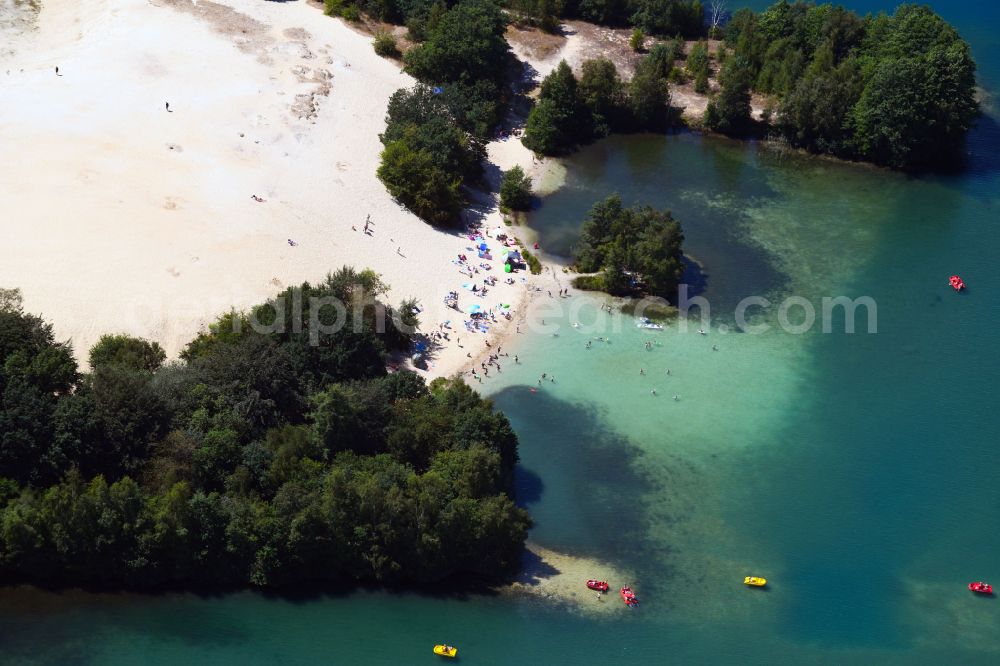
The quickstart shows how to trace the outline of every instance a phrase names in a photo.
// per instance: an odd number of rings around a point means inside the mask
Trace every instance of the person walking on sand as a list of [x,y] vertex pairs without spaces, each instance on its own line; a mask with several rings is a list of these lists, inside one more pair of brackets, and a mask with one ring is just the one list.
[[55,66],[55,74],[58,76],[60,76],[59,69],[59,67],[57,66]]
[[165,102],[165,108],[167,112],[170,112],[169,101]]

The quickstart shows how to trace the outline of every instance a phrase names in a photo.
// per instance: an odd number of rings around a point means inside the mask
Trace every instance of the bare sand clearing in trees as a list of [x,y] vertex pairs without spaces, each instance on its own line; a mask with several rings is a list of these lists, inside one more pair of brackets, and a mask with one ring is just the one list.
[[[222,311],[245,308],[303,280],[315,281],[344,264],[375,269],[391,287],[391,302],[414,296],[423,304],[422,327],[431,332],[447,318],[460,328],[463,315],[443,307],[443,296],[468,281],[450,261],[470,245],[468,238],[431,228],[395,203],[375,176],[388,97],[413,81],[394,63],[374,55],[370,40],[304,2],[153,0],[47,0],[38,16],[0,51],[0,181],[4,259],[0,264],[0,286],[22,288],[26,309],[45,315],[61,339],[71,339],[80,360],[102,332],[127,333],[158,340],[171,356]],[[470,335],[460,349],[453,341],[435,353],[428,373],[443,376],[461,370],[484,344]],[[459,307],[521,302],[525,283],[500,283],[486,299],[463,295]],[[491,146],[491,158],[503,169],[518,163],[531,168],[531,155],[512,140]],[[481,214],[492,229],[501,219],[489,204]],[[368,214],[373,234],[362,233]]]

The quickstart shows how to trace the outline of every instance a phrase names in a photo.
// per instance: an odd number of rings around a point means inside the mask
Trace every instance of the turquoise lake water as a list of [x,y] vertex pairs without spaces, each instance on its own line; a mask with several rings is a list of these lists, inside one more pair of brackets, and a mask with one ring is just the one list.
[[[1000,460],[996,403],[1000,277],[995,265],[1000,243],[1000,128],[987,116],[970,138],[970,167],[960,175],[919,178],[783,154],[765,148],[692,135],[617,137],[590,147],[567,162],[567,185],[546,199],[531,221],[548,253],[567,252],[591,203],[617,190],[625,200],[670,208],[685,227],[687,251],[704,267],[699,292],[713,307],[705,336],[673,326],[651,333],[600,311],[601,296],[581,295],[559,301],[567,313],[545,317],[560,333],[525,333],[508,351],[523,360],[482,386],[511,418],[522,441],[518,493],[537,521],[531,540],[556,550],[596,557],[633,571],[642,606],[599,618],[540,600],[474,596],[459,598],[363,591],[342,596],[289,600],[249,593],[211,597],[54,594],[18,589],[0,593],[0,660],[11,663],[110,664],[434,663],[433,642],[454,642],[466,664],[783,663],[993,664],[1000,662],[1000,601],[973,597],[964,587],[969,580],[1000,580]],[[833,317],[831,333],[733,333],[734,306],[751,294],[778,302],[792,294],[817,304],[826,296],[871,297],[877,305],[877,333],[844,334],[842,317]],[[1000,7],[968,0],[936,7],[973,44],[983,87],[995,92],[1000,82]],[[769,577],[768,590],[746,590],[740,580],[751,572]],[[946,283],[952,272],[961,274],[970,290],[957,296]],[[890,3],[845,3],[860,10],[892,7]],[[774,309],[761,313],[754,323],[777,323]],[[541,372],[557,378],[537,387]]]

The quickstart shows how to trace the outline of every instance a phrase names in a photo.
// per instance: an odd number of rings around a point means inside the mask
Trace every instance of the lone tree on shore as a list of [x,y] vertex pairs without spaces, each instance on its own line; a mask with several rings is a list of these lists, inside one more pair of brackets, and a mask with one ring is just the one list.
[[512,210],[528,210],[531,205],[532,193],[530,177],[526,175],[520,166],[514,166],[503,174],[500,187],[500,201],[502,206]]

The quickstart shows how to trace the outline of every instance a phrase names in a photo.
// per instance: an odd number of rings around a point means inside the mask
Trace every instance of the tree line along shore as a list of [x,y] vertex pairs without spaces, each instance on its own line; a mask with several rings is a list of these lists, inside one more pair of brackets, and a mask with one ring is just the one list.
[[[16,291],[0,291],[0,579],[48,584],[136,588],[246,586],[278,588],[310,583],[438,581],[461,574],[496,580],[517,568],[531,519],[512,496],[518,441],[506,418],[459,380],[424,381],[410,372],[387,373],[389,355],[410,349],[414,304],[384,305],[385,286],[375,273],[344,268],[318,284],[292,288],[246,313],[227,313],[186,347],[179,362],[167,364],[158,344],[125,336],[105,336],[90,351],[90,371],[80,372],[68,344],[55,341],[50,324],[24,310]],[[708,128],[737,136],[776,135],[807,150],[904,169],[936,168],[954,160],[977,115],[974,62],[958,33],[928,8],[904,4],[893,13],[862,17],[836,6],[779,2],[760,13],[745,10],[708,22],[702,4],[689,0],[578,2],[463,0],[458,3],[327,0],[327,12],[350,19],[360,12],[406,25],[412,45],[401,58],[418,82],[390,99],[378,177],[402,204],[433,225],[455,226],[468,202],[468,187],[482,185],[485,147],[517,97],[513,84],[517,68],[504,34],[511,19],[554,31],[567,16],[636,28],[644,55],[627,82],[607,58],[585,61],[578,76],[563,62],[544,81],[527,119],[523,142],[536,153],[559,156],[612,132],[663,131],[682,122],[670,108],[670,85],[688,76],[703,88],[711,75],[719,82],[703,119]],[[577,286],[621,293],[669,294],[680,278],[683,232],[669,212],[624,206],[614,196],[592,208],[575,261],[589,273]],[[349,303],[346,326],[313,339],[311,323],[332,323],[335,312],[309,310],[310,297]],[[502,201],[513,209],[530,205],[530,178],[513,169],[503,178]],[[749,99],[757,91],[772,101],[762,120],[751,117]],[[391,56],[396,45],[384,37],[375,46]],[[271,334],[256,333],[252,321],[273,327]],[[284,299],[305,304],[305,309],[278,307]]]
[[[506,0],[463,0],[457,3],[391,0],[326,0],[327,13],[355,20],[361,11],[377,19],[406,25],[410,47],[402,55],[389,32],[376,34],[375,51],[402,59],[404,69],[420,81],[411,89],[398,91],[389,104],[378,176],[392,195],[424,220],[441,226],[455,225],[467,201],[466,186],[481,185],[484,146],[509,112],[519,70],[504,36],[507,24],[514,21],[558,33],[561,19],[579,18],[605,25],[634,27],[630,46],[643,54],[629,80],[624,80],[613,60],[603,57],[583,61],[578,76],[564,60],[543,79],[524,126],[522,144],[539,155],[560,156],[611,133],[660,132],[686,124],[671,102],[670,85],[693,79],[696,93],[711,94],[700,125],[728,136],[776,138],[805,151],[907,170],[946,169],[962,162],[965,135],[979,116],[973,60],[968,45],[955,30],[927,6],[901,4],[893,13],[861,16],[838,5],[780,0],[759,13],[743,8],[730,15],[718,1],[707,8],[696,0]],[[682,273],[680,227],[667,211],[616,208],[619,222],[602,224],[615,201],[596,203],[575,256],[578,270],[593,274],[575,279],[577,287],[622,295],[671,293]],[[525,179],[520,171],[505,177],[506,199],[528,207],[530,180],[515,197],[508,190]],[[762,95],[768,102],[758,118],[751,111],[751,95]],[[709,77],[717,81],[717,90],[710,90]]]
[[[506,418],[461,381],[438,379],[429,385],[412,372],[386,373],[388,354],[410,348],[411,302],[394,309],[378,301],[386,289],[374,272],[343,268],[317,284],[292,288],[247,313],[227,313],[189,344],[179,361],[164,365],[165,354],[156,343],[125,336],[103,336],[90,352],[90,372],[80,373],[68,344],[54,341],[50,323],[23,311],[16,289],[0,293],[0,579],[10,582],[134,589],[246,587],[285,588],[303,584],[434,582],[459,575],[495,581],[517,569],[531,519],[513,501],[513,471],[517,458],[517,439]],[[339,317],[334,307],[314,305],[332,299],[349,305],[345,324],[333,332],[316,333],[316,325],[329,326]]]
[[[355,20],[363,13],[377,20],[406,25],[407,50],[401,55],[392,34],[381,32],[374,45],[381,54],[402,57],[403,68],[421,83],[390,106],[379,177],[393,195],[422,218],[435,224],[454,224],[466,200],[461,186],[480,183],[483,143],[496,133],[516,96],[511,84],[520,73],[504,37],[506,25],[514,21],[558,33],[562,19],[577,18],[603,25],[634,27],[632,46],[645,54],[627,82],[608,57],[583,61],[578,77],[563,63],[544,79],[524,126],[523,144],[540,155],[565,155],[581,145],[615,132],[662,131],[685,122],[671,105],[670,85],[693,79],[695,92],[710,96],[700,126],[729,136],[774,138],[810,152],[906,170],[947,169],[961,163],[965,135],[979,116],[973,60],[968,45],[954,29],[928,7],[902,3],[893,13],[861,16],[837,5],[779,1],[759,13],[744,8],[729,14],[720,3],[704,4],[695,0],[506,0],[465,0],[455,3],[425,0],[326,0],[327,13]],[[751,95],[767,100],[759,117],[751,113]]]
[[[579,79],[562,66],[543,80],[538,102],[528,116],[524,141],[529,148],[547,155],[567,154],[578,146],[614,132],[652,131],[685,123],[680,114],[669,112],[670,83],[693,78],[695,92],[709,94],[708,76],[718,81],[718,89],[708,96],[707,108],[698,122],[703,127],[732,137],[777,139],[805,151],[905,170],[951,169],[962,162],[965,135],[979,116],[974,64],[967,45],[953,28],[925,6],[901,5],[893,14],[861,17],[838,6],[781,2],[758,14],[741,9],[719,30],[720,42],[697,41],[685,56],[686,42],[680,37],[655,43],[641,59],[630,82],[624,83],[610,60],[603,58],[583,62]],[[758,118],[751,109],[752,94],[766,100]]]

